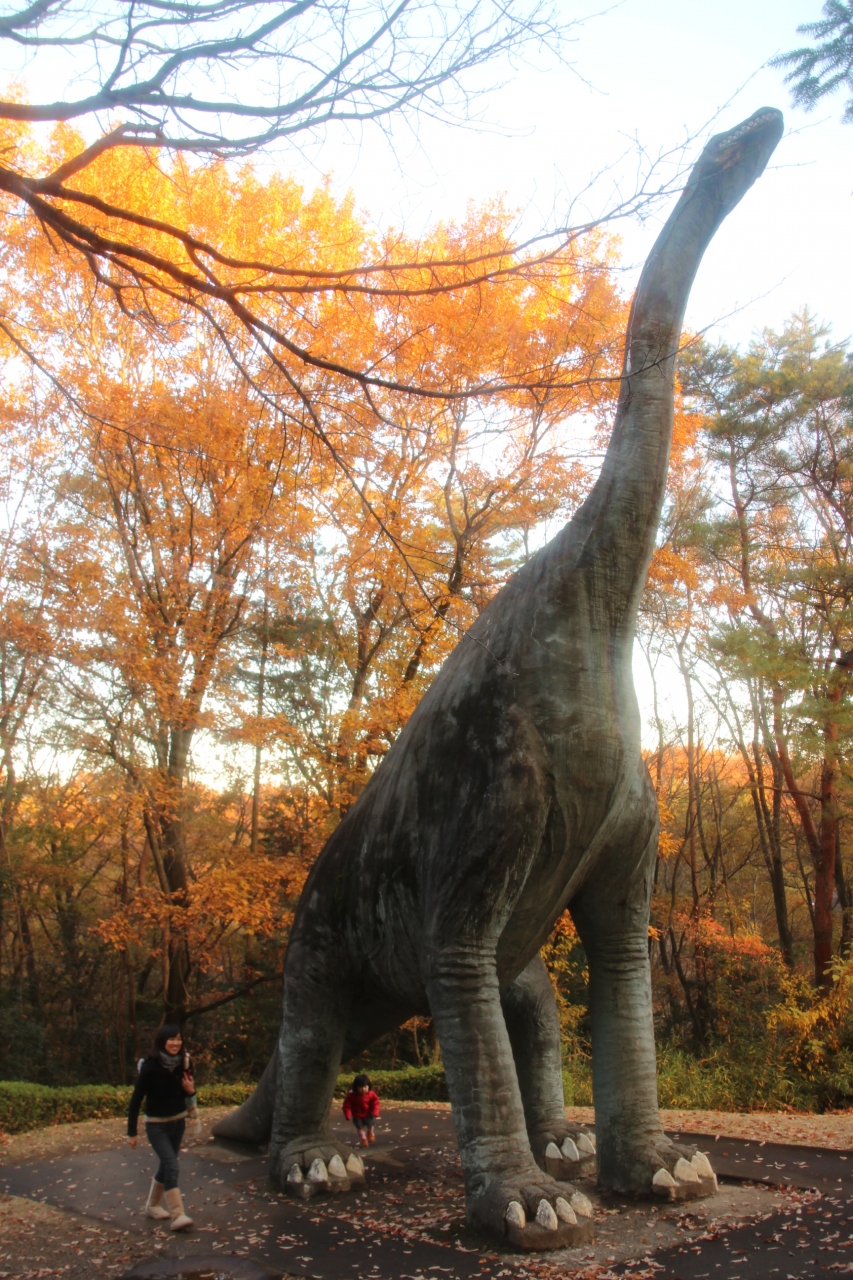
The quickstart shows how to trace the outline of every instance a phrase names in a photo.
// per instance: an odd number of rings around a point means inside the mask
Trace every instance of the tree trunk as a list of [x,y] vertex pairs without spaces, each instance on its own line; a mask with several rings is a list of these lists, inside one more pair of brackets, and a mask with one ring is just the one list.
[[[264,710],[265,684],[269,639],[269,613],[268,598],[265,591],[262,627],[261,648],[259,663],[256,709],[256,715],[259,729]],[[250,839],[250,847],[252,855],[256,855],[258,851],[259,839],[260,791],[262,752],[261,742],[257,741],[255,747]]]
[[838,819],[835,803],[835,766],[829,763],[825,753],[821,777],[821,828],[819,832],[812,816],[807,797],[796,781],[781,723],[782,689],[778,684],[773,688],[775,743],[786,787],[796,809],[811,858],[814,875],[813,900],[813,940],[814,982],[819,989],[828,990],[832,984],[831,976],[833,909],[835,886],[835,834],[834,821]]
[[[188,1003],[188,981],[191,963],[188,945],[180,923],[179,910],[189,905],[189,876],[185,848],[183,814],[183,785],[193,731],[170,726],[170,744],[168,773],[160,779],[161,792],[158,798],[157,824],[162,854],[162,868],[170,904],[179,911],[176,918],[174,911],[166,948],[164,982],[164,1016],[182,1025]],[[152,844],[152,853],[157,853]]]
[[836,826],[835,873],[837,895],[842,913],[842,928],[839,946],[839,953],[842,959],[847,959],[850,954],[853,937],[853,903],[844,870],[841,849],[841,824],[839,819]]

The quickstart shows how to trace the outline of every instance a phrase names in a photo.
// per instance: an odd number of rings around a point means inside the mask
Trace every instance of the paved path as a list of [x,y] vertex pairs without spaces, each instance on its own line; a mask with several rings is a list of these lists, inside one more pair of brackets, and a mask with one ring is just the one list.
[[[177,1238],[139,1215],[153,1167],[152,1154],[142,1142],[135,1152],[123,1145],[98,1152],[16,1163],[0,1171],[0,1189],[106,1221],[123,1230],[150,1234],[153,1256],[239,1254],[284,1274],[328,1280],[465,1280],[469,1277],[531,1277],[650,1274],[643,1264],[617,1261],[630,1246],[632,1257],[653,1256],[658,1280],[775,1278],[853,1275],[850,1200],[853,1196],[853,1154],[694,1136],[725,1178],[737,1179],[719,1196],[720,1205],[749,1201],[750,1212],[770,1214],[756,1225],[736,1225],[693,1214],[691,1209],[603,1202],[598,1247],[533,1259],[500,1255],[464,1227],[461,1175],[449,1111],[399,1107],[385,1113],[378,1143],[369,1153],[370,1187],[366,1193],[295,1202],[269,1194],[265,1159],[217,1144],[192,1147],[182,1156],[182,1186],[197,1223],[193,1233]],[[742,1186],[745,1179],[797,1187],[780,1211],[770,1192]],[[350,1142],[353,1130],[340,1121],[338,1137]]]
[[[696,1241],[656,1252],[653,1256],[655,1280],[706,1280],[717,1276],[721,1280],[815,1280],[819,1277],[853,1276],[853,1227],[850,1200],[824,1196],[782,1213],[776,1213],[757,1223],[746,1224],[713,1238],[696,1237]],[[635,1263],[617,1265],[609,1274],[631,1278],[644,1271]]]
[[705,1134],[684,1131],[670,1135],[708,1152],[718,1176],[732,1179],[756,1181],[776,1186],[782,1185],[804,1189],[818,1190],[832,1194],[853,1195],[853,1151],[848,1154],[829,1148],[808,1148],[777,1143],[749,1141],[710,1136]]

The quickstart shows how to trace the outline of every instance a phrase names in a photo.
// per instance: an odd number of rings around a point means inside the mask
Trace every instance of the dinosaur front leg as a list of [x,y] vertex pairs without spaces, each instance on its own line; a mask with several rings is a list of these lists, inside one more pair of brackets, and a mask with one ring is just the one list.
[[570,1184],[559,1182],[538,1167],[530,1147],[511,1044],[501,1006],[493,949],[472,943],[443,948],[428,967],[427,991],[440,1042],[464,1174],[468,1222],[474,1227],[504,1239],[522,1249],[552,1249],[578,1243],[591,1238],[591,1205]]
[[648,945],[649,906],[657,824],[653,837],[639,853],[628,844],[605,855],[570,908],[589,959],[594,1091],[599,1183],[610,1191],[660,1196],[667,1199],[692,1199],[715,1192],[716,1178],[706,1156],[670,1140],[661,1129],[658,1110],[652,997]]
[[536,955],[512,983],[502,990],[501,1001],[514,1058],[531,1149],[538,1164],[559,1181],[592,1176],[595,1171],[595,1137],[585,1128],[568,1124],[565,1113],[560,1030],[555,994],[548,973],[540,956]]

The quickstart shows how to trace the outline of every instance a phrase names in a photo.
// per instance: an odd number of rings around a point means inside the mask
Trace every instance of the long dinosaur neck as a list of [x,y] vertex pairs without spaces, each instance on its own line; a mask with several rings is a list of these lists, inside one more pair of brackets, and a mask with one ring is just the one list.
[[684,313],[693,281],[705,251],[719,226],[762,172],[782,135],[784,124],[780,111],[765,107],[731,131],[712,138],[695,165],[683,193],[658,238],[644,267],[631,308],[616,421],[599,479],[587,501],[564,532],[575,553],[566,558],[590,571],[591,600],[603,610],[602,622],[626,633],[632,630],[652,553],[664,495],[672,434],[675,365]]
[[587,516],[592,518],[591,536],[587,542],[587,562],[600,566],[606,576],[608,597],[622,617],[633,620],[653,550],[665,490],[673,426],[675,365],[684,315],[692,283],[704,253],[722,219],[715,201],[701,190],[686,189],[657,240],[643,270],[632,305],[626,339],[620,394],[615,423],[599,478],[589,498]]

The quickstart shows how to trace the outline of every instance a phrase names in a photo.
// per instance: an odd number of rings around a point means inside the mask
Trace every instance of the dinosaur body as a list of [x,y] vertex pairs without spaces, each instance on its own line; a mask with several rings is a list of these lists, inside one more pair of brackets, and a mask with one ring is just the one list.
[[438,1031],[461,1154],[469,1222],[530,1249],[577,1242],[588,1232],[588,1205],[568,1180],[589,1165],[590,1141],[565,1123],[556,1004],[538,952],[567,905],[576,921],[589,961],[599,1179],[609,1189],[680,1197],[707,1192],[716,1185],[708,1162],[667,1140],[659,1126],[647,936],[658,822],[655,796],[640,755],[640,724],[631,671],[635,619],[656,533],[666,480],[672,426],[674,361],[691,281],[714,231],[763,169],[782,132],[779,112],[764,111],[708,144],[646,264],[632,308],[616,423],[601,475],[575,517],[509,581],[450,656],[361,797],[331,837],[308,878],[296,915],[285,962],[283,1018],[278,1050],[253,1099],[218,1127],[223,1136],[259,1138],[271,1129],[272,1178],[299,1190],[306,1171],[345,1183],[361,1176],[356,1162],[328,1167],[338,1150],[325,1129],[339,1064],[415,1014],[432,1015]]

